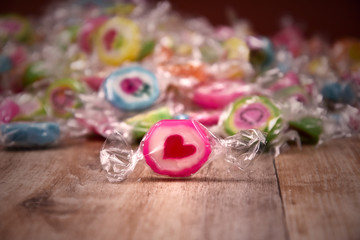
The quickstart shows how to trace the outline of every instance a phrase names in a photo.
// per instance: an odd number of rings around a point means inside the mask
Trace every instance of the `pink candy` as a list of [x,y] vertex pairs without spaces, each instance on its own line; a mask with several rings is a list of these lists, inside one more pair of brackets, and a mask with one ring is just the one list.
[[91,19],[90,19],[86,22],[79,32],[78,43],[81,49],[85,52],[89,54],[92,52],[92,38],[94,34],[99,28],[108,18],[108,17],[103,16],[95,18]]
[[219,109],[223,108],[236,99],[243,96],[249,95],[251,92],[251,88],[249,85],[245,85],[241,83],[233,81],[220,81],[216,82],[210,83],[200,86],[195,90],[193,98],[194,103],[204,108],[211,109]]
[[0,109],[0,119],[1,123],[9,123],[20,111],[18,104],[11,100],[6,100],[1,104]]
[[153,126],[146,135],[143,142],[143,152],[146,162],[152,169],[155,172],[162,175],[166,175],[174,177],[184,177],[192,175],[202,167],[208,159],[211,152],[211,146],[207,134],[197,122],[188,120],[162,120]]

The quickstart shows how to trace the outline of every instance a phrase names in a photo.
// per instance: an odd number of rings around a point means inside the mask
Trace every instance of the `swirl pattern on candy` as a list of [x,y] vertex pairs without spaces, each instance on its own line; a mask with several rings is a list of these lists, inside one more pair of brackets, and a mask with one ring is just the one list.
[[107,77],[103,84],[103,89],[105,94],[105,98],[114,106],[120,110],[131,111],[143,109],[151,106],[158,98],[160,94],[160,91],[157,78],[153,73],[140,66],[132,66],[128,67],[124,67],[117,70],[111,74]]

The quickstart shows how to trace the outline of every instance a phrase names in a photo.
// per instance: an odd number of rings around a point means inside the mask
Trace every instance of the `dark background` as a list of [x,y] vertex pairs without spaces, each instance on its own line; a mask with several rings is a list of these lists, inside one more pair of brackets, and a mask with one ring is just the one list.
[[[332,40],[343,37],[352,36],[360,38],[360,0],[315,0],[311,1],[289,0],[279,0],[275,1],[265,0],[225,0],[211,1],[183,0],[170,0],[174,9],[182,13],[192,16],[205,16],[214,24],[227,24],[226,9],[231,8],[236,12],[239,17],[249,20],[256,32],[266,35],[272,35],[279,29],[281,16],[289,15],[303,27],[307,36],[315,34],[320,34],[327,39]],[[40,0],[6,0],[1,3],[0,13],[5,13],[14,12],[28,15],[37,16],[41,14],[44,10],[52,1]]]

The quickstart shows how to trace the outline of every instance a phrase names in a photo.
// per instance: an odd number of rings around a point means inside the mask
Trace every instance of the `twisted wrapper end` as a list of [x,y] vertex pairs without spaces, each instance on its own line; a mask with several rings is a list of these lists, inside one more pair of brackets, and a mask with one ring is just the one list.
[[121,133],[114,131],[106,140],[100,152],[100,160],[102,167],[107,173],[108,180],[111,182],[119,182],[123,181],[133,172],[138,161],[139,161],[138,152],[134,152],[131,147]]
[[225,152],[225,161],[226,161],[234,165],[239,169],[243,170],[251,164],[256,156],[263,151],[266,145],[266,138],[264,134],[260,131],[255,129],[250,129],[248,130],[241,131],[234,135],[221,140],[221,144],[224,148]]

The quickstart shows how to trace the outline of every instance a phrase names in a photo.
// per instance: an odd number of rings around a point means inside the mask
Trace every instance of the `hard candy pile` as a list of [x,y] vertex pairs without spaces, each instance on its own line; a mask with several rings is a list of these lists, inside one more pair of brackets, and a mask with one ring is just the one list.
[[[205,163],[213,145],[227,149],[226,137],[241,135],[252,136],[258,147],[257,152],[266,141],[266,149],[275,149],[277,153],[282,145],[289,141],[296,141],[302,144],[318,144],[331,138],[358,135],[360,128],[359,98],[360,76],[360,40],[353,38],[340,39],[331,44],[319,37],[305,38],[300,28],[290,22],[286,24],[272,37],[259,36],[246,22],[233,18],[229,26],[212,26],[205,18],[186,18],[173,11],[167,2],[152,4],[145,1],[125,2],[79,0],[52,5],[43,16],[37,19],[30,19],[12,14],[0,16],[0,121],[1,145],[6,148],[13,147],[47,147],[68,139],[93,134],[109,137],[108,141],[113,145],[114,134],[126,145],[141,142],[140,147],[147,163],[155,172],[173,176],[188,176]],[[188,162],[190,169],[179,164],[171,165],[166,159],[196,156]],[[156,144],[162,145],[161,165],[155,163],[151,153]],[[131,158],[139,158],[138,154],[133,153],[128,149]],[[200,136],[194,137],[190,132],[195,129]],[[249,129],[259,129],[255,134],[249,134]],[[104,144],[104,152],[110,146]],[[198,154],[200,144],[203,152]],[[109,162],[104,158],[103,166]],[[252,141],[247,137],[246,144]]]

